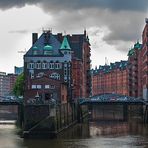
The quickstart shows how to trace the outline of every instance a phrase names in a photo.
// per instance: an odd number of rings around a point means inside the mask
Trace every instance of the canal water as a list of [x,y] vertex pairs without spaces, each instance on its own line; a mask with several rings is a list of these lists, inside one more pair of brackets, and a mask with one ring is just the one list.
[[57,139],[52,140],[46,139],[24,139],[20,137],[18,133],[18,129],[13,125],[0,125],[0,148],[148,148],[148,126],[144,125],[139,122],[131,121],[133,122],[123,122],[109,121],[103,122],[105,121],[101,121],[99,122],[93,122],[81,124],[79,124],[59,135]]

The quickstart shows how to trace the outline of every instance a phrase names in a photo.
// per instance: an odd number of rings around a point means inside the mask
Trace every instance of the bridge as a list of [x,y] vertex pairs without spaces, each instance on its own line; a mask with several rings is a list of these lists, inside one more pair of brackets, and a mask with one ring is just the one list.
[[88,106],[92,115],[93,119],[103,120],[106,119],[112,119],[128,121],[129,115],[132,116],[139,115],[137,116],[143,117],[143,106],[147,103],[143,100],[139,98],[136,98],[128,96],[117,94],[100,94],[102,95],[98,95],[87,98],[80,98],[78,102],[81,107],[86,106]]
[[114,105],[112,104],[121,105],[125,105],[123,104],[130,105],[143,105],[147,103],[145,101],[141,99],[128,96],[117,94],[102,94],[100,95],[93,96],[89,98],[80,98],[79,100],[79,104],[82,105],[96,104],[100,104],[104,105],[107,104]]
[[22,104],[22,99],[16,98],[15,99],[11,99],[5,96],[0,96],[0,105],[18,105]]
[[10,120],[15,120],[17,121],[17,125],[21,126],[23,121],[23,99],[21,98],[13,98],[4,96],[0,96],[0,124],[5,124],[3,123],[11,124],[16,122],[12,121],[14,122],[10,122]]

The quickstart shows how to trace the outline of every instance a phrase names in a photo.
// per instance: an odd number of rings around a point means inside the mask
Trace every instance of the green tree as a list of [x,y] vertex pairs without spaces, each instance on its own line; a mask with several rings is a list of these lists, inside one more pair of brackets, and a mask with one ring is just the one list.
[[18,96],[22,96],[23,95],[24,87],[24,74],[23,73],[18,76],[14,86],[13,91],[14,95],[18,97]]

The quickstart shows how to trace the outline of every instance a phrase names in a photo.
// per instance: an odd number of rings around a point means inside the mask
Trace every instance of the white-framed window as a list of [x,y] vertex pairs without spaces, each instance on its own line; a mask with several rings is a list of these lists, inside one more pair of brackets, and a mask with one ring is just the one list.
[[29,69],[34,69],[34,63],[32,62],[30,63],[29,64]]
[[50,87],[50,85],[45,85],[45,89],[49,89]]
[[44,62],[42,64],[42,69],[47,69],[47,64],[48,63]]
[[37,78],[40,78],[44,76],[44,72],[41,72],[37,74]]
[[56,76],[57,81],[58,80],[60,80],[60,75],[58,73]]
[[60,75],[57,73],[53,73],[48,77],[55,79],[60,80]]
[[50,78],[54,78],[55,74],[54,76],[54,73],[49,76]]
[[39,69],[41,69],[41,63],[39,62],[36,63],[36,68]]
[[36,85],[36,87],[37,89],[41,89],[41,85]]
[[61,63],[55,63],[55,69],[61,69]]
[[31,73],[31,79],[35,78],[34,77],[34,73]]
[[36,89],[36,85],[32,85],[32,89]]
[[50,63],[49,65],[49,69],[54,69],[54,63]]

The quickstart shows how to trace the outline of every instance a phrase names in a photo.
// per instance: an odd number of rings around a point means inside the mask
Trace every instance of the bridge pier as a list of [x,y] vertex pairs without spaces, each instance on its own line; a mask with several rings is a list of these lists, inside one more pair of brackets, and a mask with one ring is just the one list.
[[128,106],[129,105],[125,104],[123,106],[123,121],[128,121]]
[[75,110],[77,110],[75,103],[69,104],[71,103],[64,103],[66,104],[62,104],[51,107],[52,106],[47,104],[33,105],[25,105],[24,108],[24,127],[23,136],[24,138],[37,137],[47,137],[51,138],[56,137],[59,133],[73,125],[77,123],[77,114]]
[[143,119],[144,123],[148,123],[148,105],[146,104],[144,108],[144,115]]

